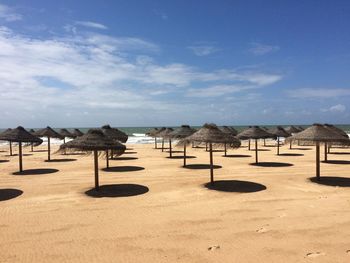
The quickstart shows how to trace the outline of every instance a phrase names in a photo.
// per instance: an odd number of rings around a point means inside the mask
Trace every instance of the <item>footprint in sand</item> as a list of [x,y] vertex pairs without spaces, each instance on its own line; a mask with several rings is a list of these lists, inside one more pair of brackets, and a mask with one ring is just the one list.
[[345,252],[350,255],[350,249]]
[[220,245],[214,245],[216,246],[212,246],[208,248],[208,251],[212,251],[220,249]]
[[322,252],[309,252],[311,253],[307,253],[306,256],[310,258],[314,258],[319,256],[323,256],[326,254]]
[[264,233],[268,231],[268,229],[266,227],[270,225],[264,225],[264,226],[256,230],[257,233]]

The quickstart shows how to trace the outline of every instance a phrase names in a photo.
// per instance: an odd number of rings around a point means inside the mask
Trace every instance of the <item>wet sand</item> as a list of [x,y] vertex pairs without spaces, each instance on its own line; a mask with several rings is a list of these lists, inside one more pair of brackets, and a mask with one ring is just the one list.
[[[24,175],[13,175],[18,169],[18,156],[8,157],[7,148],[0,148],[0,262],[245,262],[350,262],[350,149],[331,149],[344,154],[329,154],[328,159],[334,162],[321,164],[321,175],[334,177],[330,179],[324,178],[321,185],[308,180],[315,175],[315,150],[311,147],[298,147],[303,149],[290,150],[285,145],[280,151],[289,155],[276,156],[276,147],[263,147],[258,156],[261,162],[271,162],[262,166],[254,166],[254,152],[243,148],[228,151],[229,157],[222,157],[223,152],[214,152],[214,163],[219,166],[214,172],[217,183],[213,187],[205,185],[209,180],[209,170],[197,164],[208,164],[209,154],[202,149],[188,149],[188,154],[197,158],[188,158],[189,169],[182,168],[182,159],[168,159],[168,153],[153,149],[153,145],[127,145],[132,149],[119,160],[110,160],[111,171],[104,171],[106,161],[100,158],[100,184],[108,197],[93,197],[95,191],[90,191],[94,184],[93,167],[93,156],[69,155],[53,155],[52,158],[66,161],[44,162],[48,153],[44,151],[30,153],[30,146],[23,151],[31,155],[23,157],[25,170],[36,169]],[[44,150],[43,146],[35,150]]]

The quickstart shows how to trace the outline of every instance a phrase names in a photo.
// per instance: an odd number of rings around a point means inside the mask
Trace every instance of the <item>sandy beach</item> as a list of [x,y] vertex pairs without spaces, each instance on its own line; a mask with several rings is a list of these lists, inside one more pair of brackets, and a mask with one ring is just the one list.
[[[223,152],[214,152],[214,163],[223,167],[215,169],[215,180],[237,180],[245,182],[226,184],[231,192],[207,189],[204,185],[209,181],[209,169],[185,169],[181,167],[183,159],[168,159],[168,153],[153,149],[153,145],[127,145],[131,149],[118,160],[110,160],[111,171],[103,171],[105,160],[100,158],[100,185],[135,184],[126,188],[125,194],[139,194],[132,196],[95,198],[84,194],[94,186],[92,156],[54,154],[52,159],[72,159],[59,162],[44,162],[47,156],[44,146],[37,147],[34,153],[30,153],[30,146],[24,149],[24,169],[46,169],[47,174],[13,175],[18,169],[18,156],[8,157],[7,148],[0,148],[0,189],[10,188],[24,191],[18,197],[0,202],[0,262],[223,262],[350,262],[350,187],[350,175],[349,171],[350,149],[334,149],[327,159],[339,162],[321,163],[321,176],[348,177],[339,187],[314,183],[309,180],[315,173],[315,151],[313,147],[289,150],[287,146],[281,147],[281,153],[291,154],[276,156],[276,147],[262,147],[258,157],[261,162],[274,162],[273,167],[259,167],[249,164],[254,162],[254,152],[244,148],[229,151],[230,157],[222,157]],[[202,149],[188,148],[188,154],[197,158],[188,158],[188,164],[208,164],[210,155]]]

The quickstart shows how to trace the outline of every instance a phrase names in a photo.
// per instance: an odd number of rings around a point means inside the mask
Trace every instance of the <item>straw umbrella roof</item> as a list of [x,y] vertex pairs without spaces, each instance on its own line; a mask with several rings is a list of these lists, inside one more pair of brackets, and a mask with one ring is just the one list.
[[165,128],[164,130],[160,131],[157,135],[157,137],[161,137],[166,138],[164,137],[169,137],[169,134],[175,130],[172,128]]
[[35,130],[34,129],[30,129],[29,132],[34,135],[35,134]]
[[287,127],[285,130],[287,132],[291,134],[293,133],[297,133],[301,131],[300,129],[292,125],[292,126]]
[[348,134],[346,132],[339,128],[333,125],[329,124],[324,124],[325,127],[330,129],[338,133],[346,138],[349,138]]
[[157,130],[159,131],[154,132],[152,136],[153,137],[158,137],[158,134],[162,132],[166,129],[166,127],[162,127]]
[[27,131],[21,126],[19,126],[15,129],[11,129],[11,130],[6,132],[5,135],[3,132],[0,136],[0,140],[10,141],[15,142],[26,142],[41,143],[42,141],[41,139],[33,135]]
[[116,128],[113,128],[108,124],[101,127],[103,131],[106,135],[111,137],[112,139],[117,140],[123,143],[125,143],[128,139],[128,135],[125,133]]
[[299,126],[297,128],[301,131],[305,130],[303,127]]
[[222,132],[229,134],[233,135],[231,136],[236,136],[238,133],[234,128],[226,126],[223,126],[219,128]]
[[225,133],[220,130],[215,124],[204,124],[202,128],[201,128],[190,136],[186,138],[185,137],[186,142],[201,142],[217,144],[228,144],[232,147],[236,148],[240,147],[241,144],[239,140],[230,134]]
[[155,135],[155,134],[159,132],[159,129],[158,128],[154,128],[152,129],[145,134],[152,137]]
[[63,139],[61,135],[52,129],[51,127],[47,126],[47,127],[36,132],[35,135],[39,137],[47,137],[54,138]]
[[75,137],[79,137],[85,134],[78,129],[76,127],[72,133]]
[[275,137],[275,136],[268,132],[264,130],[257,126],[253,126],[253,127],[247,129],[243,131],[237,135],[237,138],[245,140],[250,139],[262,139]]
[[277,137],[286,137],[284,138],[291,136],[291,134],[286,131],[283,127],[279,126],[277,126],[277,127],[270,130],[269,129],[269,133],[270,133],[276,136]]
[[312,126],[308,128],[303,131],[296,134],[292,136],[287,139],[288,141],[293,140],[298,140],[303,142],[314,143],[322,143],[335,142],[340,143],[349,144],[350,141],[349,138],[346,138],[338,133],[320,124],[313,124]]
[[193,134],[196,130],[192,128],[188,125],[182,125],[182,126],[169,133],[168,136],[171,138],[178,139],[182,139],[187,137]]
[[61,129],[59,133],[62,137],[74,138],[77,137],[66,129],[64,128],[62,129]]
[[109,125],[104,125],[103,127],[102,125],[102,130],[105,135],[110,138],[114,140],[121,141],[122,141],[126,142],[125,137],[126,134],[121,134],[121,131],[117,129],[113,128]]
[[1,136],[6,134],[12,130],[13,129],[9,128],[7,129],[1,133],[0,134]]
[[86,134],[73,140],[61,145],[59,150],[69,149],[79,151],[84,151],[88,152],[95,151],[100,151],[113,150],[117,153],[121,154],[127,149],[124,145],[117,141],[112,139],[104,134],[101,129],[90,129]]

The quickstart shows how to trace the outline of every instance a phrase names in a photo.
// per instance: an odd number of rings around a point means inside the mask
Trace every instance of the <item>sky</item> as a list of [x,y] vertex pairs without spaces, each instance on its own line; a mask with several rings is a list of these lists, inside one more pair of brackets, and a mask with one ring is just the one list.
[[176,0],[100,0],[51,1],[43,0],[0,0],[0,128],[15,127],[19,125],[27,127],[97,127],[107,123],[119,127],[144,126],[177,126],[182,124],[201,125],[207,121],[223,125],[310,124],[317,122],[339,124],[350,124],[350,1],[311,0],[307,1],[223,0],[212,1]]

